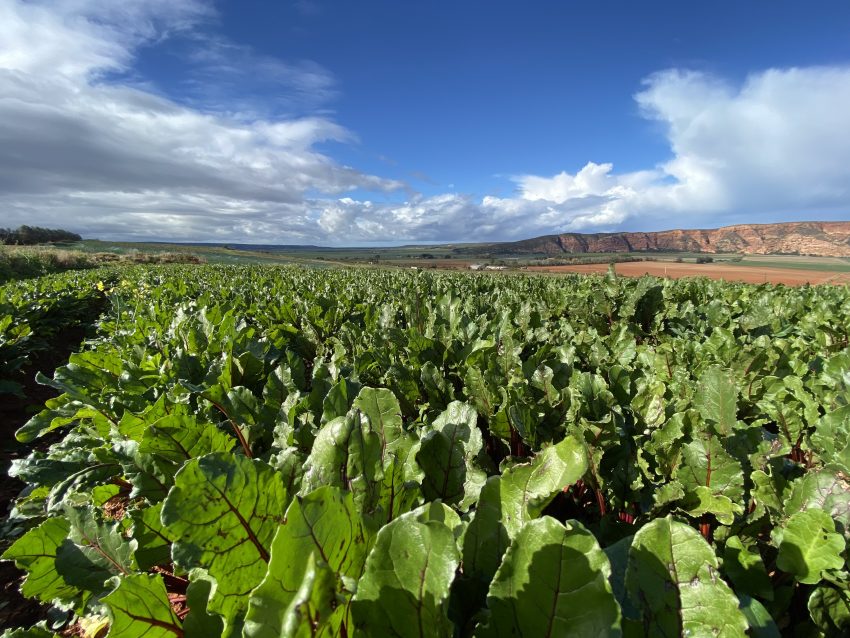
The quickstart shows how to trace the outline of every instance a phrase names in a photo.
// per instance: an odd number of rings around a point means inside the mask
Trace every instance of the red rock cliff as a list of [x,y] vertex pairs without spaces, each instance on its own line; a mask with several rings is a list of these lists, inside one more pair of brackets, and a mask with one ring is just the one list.
[[501,245],[510,252],[540,252],[549,254],[570,253],[636,252],[685,252],[764,254],[794,254],[820,256],[850,256],[850,222],[789,222],[791,223],[738,225],[706,230],[676,230],[656,232],[630,232],[590,234],[572,233],[542,237]]

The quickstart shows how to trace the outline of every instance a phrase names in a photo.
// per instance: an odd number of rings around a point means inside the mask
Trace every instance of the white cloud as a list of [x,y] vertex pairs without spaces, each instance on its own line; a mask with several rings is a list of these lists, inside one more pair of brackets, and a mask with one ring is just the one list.
[[[324,141],[352,142],[354,135],[326,117],[274,119],[237,117],[184,105],[133,84],[113,79],[115,74],[130,70],[137,48],[175,32],[193,29],[211,16],[206,6],[193,0],[137,0],[120,2],[70,0],[47,3],[0,0],[0,208],[3,225],[37,223],[85,230],[91,234],[196,239],[220,237],[224,231],[251,236],[253,228],[265,228],[275,240],[294,230],[306,234],[308,214],[305,193],[337,194],[356,189],[383,191],[401,188],[401,183],[365,174],[338,163],[314,147]],[[326,80],[300,76],[290,69],[288,77],[304,86],[326,86]],[[224,214],[232,221],[218,227]],[[284,67],[266,63],[281,74]]]
[[[612,230],[625,226],[655,228],[772,220],[776,217],[846,218],[850,191],[850,67],[779,68],[751,75],[740,87],[704,74],[674,70],[652,75],[635,98],[644,116],[661,124],[670,146],[670,160],[641,171],[618,173],[613,162],[588,163],[574,173],[515,176],[516,195],[505,197],[451,193],[428,196],[411,194],[405,203],[392,203],[362,193],[401,190],[404,184],[343,166],[316,146],[325,141],[353,143],[355,135],[316,109],[335,92],[333,76],[314,63],[280,61],[214,35],[215,12],[202,0],[66,0],[42,1],[0,0],[0,226],[27,223],[60,226],[101,237],[339,244],[374,242],[513,239],[571,230]],[[189,43],[189,95],[176,102],[135,75],[134,63],[141,48],[173,37]],[[263,102],[269,82],[287,87],[278,103]]]
[[551,177],[528,175],[514,177],[519,193],[511,198],[447,196],[417,200],[402,206],[348,203],[329,206],[323,214],[327,231],[338,226],[351,238],[404,240],[515,239],[556,232],[615,230],[626,224],[639,228],[658,229],[811,218],[824,219],[847,219],[850,212],[850,125],[850,67],[773,69],[750,76],[739,88],[704,74],[672,70],[651,76],[635,98],[644,116],[664,124],[672,155],[669,161],[642,171],[616,174],[612,163],[588,163],[574,174],[563,172]]
[[96,74],[125,69],[132,59],[135,48],[143,43],[167,36],[171,33],[189,30],[212,15],[210,7],[199,0],[129,0],[118,2],[111,0],[57,0],[50,2],[26,2],[19,0],[1,0],[0,5],[0,69],[36,76],[58,76],[76,80]]
[[603,195],[616,186],[610,174],[613,168],[611,163],[601,165],[590,162],[574,175],[563,172],[551,178],[546,178],[535,176],[524,176],[517,179],[521,188],[522,198],[528,200],[545,200],[557,203],[562,203],[573,198],[591,195]]
[[188,104],[242,119],[271,118],[305,110],[317,109],[336,95],[335,81],[332,75],[317,63],[307,60],[288,62],[266,55],[259,54],[250,48],[208,33],[195,35],[185,55],[187,67],[181,99]]
[[652,76],[636,98],[645,114],[666,124],[674,159],[659,168],[678,182],[661,195],[671,198],[670,206],[676,210],[693,209],[725,212],[734,209],[763,213],[781,210],[811,211],[820,208],[846,207],[850,201],[850,139],[843,133],[850,129],[850,67],[816,67],[808,68],[774,69],[750,76],[739,89],[700,74],[670,71]]

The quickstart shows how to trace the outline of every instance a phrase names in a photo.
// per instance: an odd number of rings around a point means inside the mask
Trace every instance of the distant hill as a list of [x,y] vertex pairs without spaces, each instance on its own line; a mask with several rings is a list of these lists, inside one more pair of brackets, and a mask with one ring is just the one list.
[[850,222],[792,222],[772,224],[749,224],[728,226],[715,229],[675,230],[654,232],[580,233],[569,233],[550,235],[519,241],[460,248],[456,252],[478,253],[488,251],[504,255],[533,253],[554,256],[579,253],[680,252],[764,254],[793,254],[817,256],[850,256]]

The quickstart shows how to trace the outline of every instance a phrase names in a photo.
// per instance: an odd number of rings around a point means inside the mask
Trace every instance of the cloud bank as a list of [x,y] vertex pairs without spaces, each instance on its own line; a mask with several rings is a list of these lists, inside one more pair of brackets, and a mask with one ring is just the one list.
[[[64,227],[91,236],[115,238],[343,244],[385,242],[517,239],[554,232],[676,227],[791,218],[846,219],[850,200],[850,97],[850,66],[775,69],[754,73],[739,85],[706,74],[672,69],[650,76],[634,97],[643,117],[656,123],[669,142],[670,160],[637,172],[617,172],[615,163],[588,163],[573,173],[514,176],[516,193],[508,198],[479,194],[412,195],[405,184],[345,166],[317,148],[323,142],[356,143],[356,136],[317,109],[336,92],[332,74],[310,62],[289,63],[257,55],[248,47],[213,35],[214,11],[200,0],[60,0],[40,2],[0,0],[0,225],[34,224]],[[171,38],[188,42],[194,70],[185,100],[172,99],[135,75],[134,63],[140,51]],[[263,79],[289,88],[279,104],[261,104]],[[235,92],[240,67],[251,67],[257,100],[249,86]],[[299,116],[285,115],[296,102],[311,111]],[[407,202],[388,202],[387,193],[407,197]]]
[[515,177],[517,196],[508,198],[449,195],[417,199],[402,206],[379,206],[369,202],[341,201],[327,207],[319,222],[327,232],[376,239],[516,239],[556,232],[614,230],[629,222],[639,228],[711,227],[727,223],[768,222],[781,218],[847,219],[850,215],[850,138],[842,132],[850,130],[850,67],[773,69],[752,75],[739,88],[703,73],[672,70],[650,76],[635,99],[644,117],[662,124],[672,155],[671,160],[639,172],[617,173],[613,164],[589,162],[575,173],[564,172],[548,177],[525,175]]
[[[212,15],[207,6],[194,0],[61,1],[42,3],[0,0],[0,223],[12,226],[22,223],[64,226],[89,235],[175,239],[318,239],[315,220],[304,194],[318,192],[332,197],[355,189],[391,192],[403,185],[344,166],[314,148],[321,141],[351,142],[355,135],[324,116],[268,119],[243,111],[224,112],[216,99],[204,107],[182,105],[137,82],[131,67],[138,48],[184,33],[200,42],[197,32]],[[251,68],[254,77],[267,71],[273,81],[287,81],[295,93],[309,89],[328,91],[328,74],[314,66],[288,67],[263,58],[250,60],[250,50],[214,40],[207,49],[194,52],[198,59],[209,62],[208,72],[230,79],[223,61],[234,57]]]

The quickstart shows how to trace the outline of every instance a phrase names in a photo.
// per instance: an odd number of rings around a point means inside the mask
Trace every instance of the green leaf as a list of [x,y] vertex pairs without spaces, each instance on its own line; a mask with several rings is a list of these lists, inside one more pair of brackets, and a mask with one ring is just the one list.
[[352,590],[362,574],[372,539],[357,510],[351,493],[331,486],[325,486],[293,501],[286,513],[285,521],[278,529],[271,547],[271,560],[267,574],[260,585],[252,592],[245,625],[246,638],[261,638],[278,636],[286,620],[286,610],[292,605],[297,592],[303,583],[308,569],[308,560],[313,553],[343,583],[350,583]]
[[476,636],[620,636],[620,609],[608,580],[611,572],[609,561],[592,534],[576,521],[569,521],[564,525],[548,516],[525,524],[508,549],[492,583],[487,598],[487,605],[491,613],[487,625],[477,631]]
[[676,468],[680,465],[681,449],[681,440],[684,436],[684,432],[691,417],[691,412],[675,414],[664,422],[662,426],[651,431],[650,439],[644,443],[644,448],[647,453],[651,454],[658,469],[664,476],[675,476]]
[[370,525],[379,526],[387,523],[412,509],[418,503],[422,500],[420,488],[410,464],[398,457],[392,456],[385,460],[383,472],[383,478],[377,489],[377,493],[372,509],[364,513]]
[[110,408],[105,397],[111,389],[119,387],[119,379],[123,366],[123,362],[119,354],[114,351],[88,350],[82,352],[72,353],[67,364],[56,369],[52,380],[39,372],[36,379],[40,384],[49,386],[60,392],[70,400],[80,405],[91,408],[114,425]]
[[784,496],[786,485],[785,479],[778,475],[771,476],[760,470],[756,470],[749,476],[754,484],[750,494],[756,503],[756,509],[753,513],[753,517],[760,517],[767,513],[773,523],[782,518]]
[[366,419],[369,431],[376,433],[380,437],[382,450],[387,453],[398,453],[403,450],[411,448],[412,440],[404,430],[400,406],[392,391],[382,388],[376,389],[367,387],[362,389],[354,401],[352,407],[362,412]]
[[139,449],[140,454],[151,456],[154,460],[160,475],[170,483],[174,476],[186,461],[211,453],[231,451],[236,443],[233,437],[221,431],[213,424],[202,422],[191,416],[169,416],[158,420],[149,426],[144,433]]
[[464,394],[475,407],[478,413],[488,418],[492,416],[498,407],[500,400],[496,385],[491,379],[491,374],[483,371],[477,367],[473,366],[466,367],[464,378]]
[[659,486],[653,491],[653,510],[659,510],[670,504],[683,499],[685,495],[682,486],[678,481],[674,480]]
[[753,551],[744,545],[741,539],[737,536],[731,536],[726,541],[723,556],[723,571],[734,584],[736,591],[767,600],[773,600],[773,587],[757,548]]
[[47,502],[47,510],[52,513],[63,511],[66,502],[76,493],[90,492],[94,487],[110,480],[120,473],[120,466],[116,463],[95,463],[69,475],[63,480],[54,485],[51,489]]
[[809,598],[808,607],[812,619],[825,636],[847,636],[850,632],[850,593],[847,589],[843,589],[829,585],[824,584],[817,587]]
[[[284,611],[282,624],[279,632],[273,631],[267,635],[278,637],[307,638],[317,638],[323,636],[340,636],[340,626],[344,623],[350,627],[350,618],[345,605],[340,603],[337,588],[338,579],[332,570],[324,563],[316,561],[315,554],[311,554],[308,560],[303,579],[290,604]],[[247,638],[252,635],[246,631]]]
[[344,417],[337,418],[324,425],[318,433],[310,454],[305,464],[305,471],[302,481],[302,493],[308,493],[322,486],[330,485],[351,490],[355,494],[357,502],[364,511],[373,507],[378,496],[378,484],[383,475],[382,443],[378,434],[369,430],[358,411],[352,410]]
[[71,524],[68,537],[57,550],[55,569],[68,583],[97,594],[107,590],[106,581],[114,576],[124,576],[133,572],[133,555],[137,545],[135,540],[128,541],[124,536],[122,526],[118,523],[103,523],[97,519],[93,510],[89,508],[66,508],[66,515]]
[[106,485],[97,485],[91,489],[91,503],[96,507],[103,507],[111,499],[119,495],[121,491],[121,487],[114,484],[108,484]]
[[402,637],[449,637],[453,635],[453,626],[447,614],[449,592],[460,558],[452,529],[437,521],[421,522],[413,512],[402,516],[381,529],[367,560],[364,574],[359,583],[352,607],[352,614],[357,628],[369,635],[390,635]]
[[731,371],[714,366],[709,368],[700,376],[694,401],[694,405],[705,421],[713,425],[716,433],[722,436],[728,436],[734,428],[737,421],[737,388]]
[[183,415],[170,415],[159,419],[145,428],[140,443],[136,446],[133,442],[125,441],[120,448],[127,455],[123,461],[127,478],[133,485],[131,498],[142,497],[155,503],[164,499],[174,480],[175,475],[186,461],[214,452],[229,452],[236,444],[236,439],[218,429],[215,425],[201,421],[193,416]]
[[162,502],[155,505],[132,511],[130,515],[133,522],[132,534],[138,545],[135,554],[135,560],[139,569],[146,571],[154,566],[169,563],[171,556],[171,544],[173,539],[161,521]]
[[806,584],[816,584],[821,580],[823,572],[827,570],[841,570],[844,566],[844,560],[841,555],[845,548],[844,538],[835,531],[835,523],[827,512],[811,509],[793,515],[783,527],[775,528],[772,533],[773,543],[779,547],[777,566],[784,571],[793,574],[799,582]]
[[803,442],[810,426],[815,424],[819,417],[818,404],[811,395],[804,387],[800,378],[792,375],[787,375],[780,379],[773,378],[770,383],[765,381],[766,390],[764,399],[760,400],[757,405],[776,425],[779,436],[785,445],[794,447]]
[[118,586],[113,592],[103,598],[109,609],[112,621],[108,637],[120,638],[182,638],[183,634],[182,624],[170,605],[161,575],[135,574],[118,580]]
[[735,515],[743,514],[743,505],[734,502],[726,496],[713,494],[711,488],[704,486],[697,486],[688,496],[684,504],[685,510],[689,515],[697,518],[707,513],[713,514],[721,524],[730,525],[734,522]]
[[186,592],[186,601],[189,611],[183,622],[185,638],[203,638],[221,636],[223,629],[223,624],[220,616],[208,612],[207,606],[216,584],[204,569],[196,568],[191,571],[189,575],[190,582]]
[[385,523],[403,506],[410,505],[418,494],[418,486],[408,485],[406,464],[414,439],[402,429],[398,403],[391,391],[363,388],[345,417],[336,418],[326,424],[319,430],[306,464],[300,493],[306,494],[322,486],[330,485],[350,490],[359,509],[363,514]]
[[422,523],[437,522],[447,526],[453,533],[457,541],[461,538],[465,529],[465,523],[460,517],[454,509],[438,501],[433,501],[424,504],[409,513]]
[[719,576],[718,561],[711,547],[696,530],[669,517],[649,522],[636,533],[630,551],[626,581],[632,600],[639,606],[648,635],[688,636],[746,636],[747,623],[734,593]]
[[28,628],[6,629],[0,636],[0,638],[57,638],[57,634],[43,627],[44,621],[38,625]]
[[122,415],[117,428],[119,435],[140,442],[149,426],[166,417],[189,416],[191,412],[188,404],[174,403],[168,400],[167,395],[163,394],[155,403],[149,404],[142,410],[135,413],[126,410]]
[[451,399],[453,394],[451,385],[444,376],[443,370],[439,368],[432,362],[428,361],[423,366],[421,370],[420,377],[425,390],[425,394],[431,407],[435,409],[445,408]]
[[32,417],[15,432],[15,438],[22,443],[28,443],[52,431],[78,421],[78,415],[87,409],[81,403],[72,401],[65,395],[46,400],[45,404],[46,408]]
[[[744,473],[740,463],[725,450],[719,437],[710,435],[693,440],[683,448],[683,462],[677,476],[687,494],[699,502],[704,502],[710,496],[724,497],[733,503],[738,504],[743,500]],[[700,487],[708,488],[711,493],[700,495],[696,490]],[[721,514],[725,506],[720,505]]]
[[628,562],[629,550],[634,536],[628,536],[604,548],[605,553],[609,561],[611,572],[609,579],[613,593],[620,607],[624,620],[636,620],[640,615],[628,595],[626,584],[626,577]]
[[[213,384],[208,387],[200,385],[196,385],[183,381],[183,387],[195,393],[213,405],[215,414],[220,414],[226,421],[230,428],[237,428],[245,439],[249,447],[259,440],[267,433],[263,427],[258,425],[261,419],[262,406],[256,396],[247,388],[243,386],[230,387],[229,382]],[[225,368],[229,370],[229,365],[225,362]]]
[[541,391],[546,402],[552,405],[558,404],[560,400],[560,395],[558,390],[553,384],[554,376],[554,372],[551,367],[541,364],[534,371],[529,381],[529,385]]
[[845,473],[850,473],[850,404],[826,414],[817,422],[815,429],[810,438],[812,445],[818,453],[824,463],[840,469]]
[[16,541],[1,557],[7,560],[14,560],[16,565],[28,573],[21,589],[22,594],[30,599],[34,597],[44,602],[49,602],[55,599],[69,600],[79,593],[79,589],[67,583],[56,570],[55,562],[58,549],[66,539],[70,529],[70,522],[63,517],[49,518],[39,526],[29,531]]
[[456,505],[464,512],[477,500],[480,491],[486,480],[486,474],[474,465],[474,460],[483,447],[483,438],[477,426],[477,412],[467,404],[455,401],[448,406],[422,435],[421,444],[415,458],[425,473],[421,490],[427,500],[439,499],[447,504]]
[[665,422],[666,411],[665,399],[666,387],[660,380],[655,379],[650,382],[643,383],[640,390],[631,401],[626,401],[626,405],[630,405],[635,414],[640,416],[643,423],[641,426],[645,425],[654,428],[661,426]]
[[749,634],[754,638],[780,638],[781,634],[772,617],[765,607],[757,600],[746,595],[740,595],[740,608],[747,620],[750,630]]
[[268,419],[273,418],[277,415],[286,401],[290,394],[298,394],[298,388],[293,381],[291,369],[287,364],[283,363],[279,365],[268,375],[262,392],[264,417]]
[[172,546],[172,559],[179,569],[206,568],[217,583],[217,587],[209,608],[221,614],[230,622],[248,605],[248,594],[263,578],[267,570],[272,539],[282,521],[288,497],[279,474],[266,464],[243,456],[217,453],[187,462],[175,478],[175,483],[162,507],[162,521],[171,536],[176,539]]
[[543,510],[560,491],[578,481],[587,472],[588,464],[584,446],[577,438],[570,436],[559,443],[545,449],[530,463],[512,466],[501,475],[489,478],[481,492],[475,514],[466,531],[463,544],[464,574],[477,580],[482,598],[512,538],[518,533],[524,523],[539,516]]
[[333,386],[323,400],[323,406],[321,418],[321,423],[326,423],[338,417],[345,416],[350,408],[353,400],[353,391],[356,391],[357,386],[345,379],[341,379],[337,384]]
[[823,469],[809,472],[794,481],[791,486],[791,492],[784,502],[784,511],[787,516],[812,509],[828,512],[836,523],[839,532],[843,533],[846,539],[850,539],[850,478],[842,472],[828,469]]

